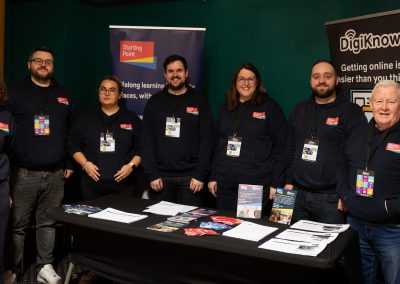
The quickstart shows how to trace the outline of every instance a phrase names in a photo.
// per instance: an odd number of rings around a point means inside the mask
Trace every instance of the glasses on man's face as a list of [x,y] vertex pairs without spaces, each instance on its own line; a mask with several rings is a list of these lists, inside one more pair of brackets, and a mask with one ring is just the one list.
[[118,89],[116,88],[110,88],[108,89],[104,87],[101,87],[99,90],[100,94],[104,95],[105,94],[108,92],[111,95],[117,94],[118,93]]
[[30,61],[35,63],[36,65],[43,66],[44,63],[47,66],[52,66],[54,63],[54,61],[49,59],[45,60],[44,60],[40,58],[36,58],[31,60]]
[[241,77],[237,78],[237,82],[239,82],[241,84],[246,84],[246,81],[249,85],[253,85],[256,84],[257,80],[256,78],[252,77],[248,78]]

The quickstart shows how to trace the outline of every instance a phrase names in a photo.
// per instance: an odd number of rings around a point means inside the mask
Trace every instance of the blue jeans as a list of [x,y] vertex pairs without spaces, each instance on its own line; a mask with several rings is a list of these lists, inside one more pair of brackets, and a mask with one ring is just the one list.
[[174,202],[187,205],[202,206],[202,200],[201,191],[196,193],[192,193],[190,189],[190,184],[192,177],[190,176],[183,177],[162,177],[163,187],[161,191],[157,192],[151,189],[150,190],[150,198],[154,200]]
[[318,192],[314,192],[297,189],[297,194],[295,202],[294,210],[292,219],[293,219],[292,223],[301,220],[306,220],[319,222],[333,224],[341,224],[345,222],[345,214],[337,209],[338,203],[338,194],[334,191]]
[[54,171],[34,171],[22,168],[17,168],[12,171],[10,182],[13,204],[11,211],[11,237],[11,246],[10,250],[7,254],[7,268],[16,271],[16,267],[21,260],[23,253],[26,230],[31,223],[30,219],[33,214],[35,215],[36,234],[37,252],[38,250],[37,261],[37,265],[41,266],[45,264],[49,264],[53,262],[53,252],[55,241],[55,221],[46,216],[45,211],[49,208],[59,206],[63,198],[64,192],[64,185],[63,170],[59,169]]
[[377,283],[376,277],[377,277],[378,266],[381,267],[386,284],[400,284],[400,226],[381,226],[365,225],[353,218],[349,216],[347,221],[351,228],[357,231],[359,235],[360,248],[362,261],[363,279],[363,283],[368,284],[373,284]]
[[0,183],[0,282],[2,281],[3,277],[3,267],[4,247],[6,230],[8,220],[9,212],[9,187],[7,182],[4,182]]

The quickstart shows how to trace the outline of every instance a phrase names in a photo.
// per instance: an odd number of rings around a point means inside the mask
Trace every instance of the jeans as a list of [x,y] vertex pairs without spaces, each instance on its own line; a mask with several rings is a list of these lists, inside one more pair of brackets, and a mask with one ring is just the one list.
[[335,191],[317,192],[306,191],[298,189],[296,198],[295,203],[293,215],[293,219],[292,223],[301,220],[306,220],[319,222],[333,224],[341,224],[345,222],[345,214],[337,209],[338,203],[338,196]]
[[3,277],[3,264],[4,250],[5,236],[7,227],[9,212],[9,187],[7,182],[2,182],[0,185],[0,282],[2,281]]
[[359,236],[360,248],[362,261],[363,279],[363,284],[373,284],[377,283],[376,277],[377,277],[378,266],[381,267],[384,279],[386,284],[400,284],[400,226],[382,226],[364,225],[352,217],[348,217],[347,221],[351,228],[357,231]]
[[[221,210],[237,211],[238,196],[238,192],[239,184],[237,183],[221,181],[219,180],[217,183],[217,208]],[[269,201],[269,185],[263,185],[262,209],[262,215],[269,215],[271,210],[272,202]]]
[[11,249],[7,254],[7,268],[15,271],[18,264],[21,260],[23,253],[26,230],[31,223],[30,220],[32,215],[35,214],[36,236],[37,249],[38,253],[37,258],[37,264],[39,267],[53,262],[53,252],[55,241],[55,221],[46,216],[45,211],[49,208],[59,206],[63,198],[64,192],[64,182],[62,169],[51,171],[34,171],[22,168],[16,168],[12,173],[10,183],[13,201],[13,205],[11,211],[11,241]]
[[150,199],[161,201],[162,200],[172,202],[176,202],[182,204],[196,206],[202,206],[202,200],[201,191],[196,193],[192,193],[190,189],[190,184],[192,177],[190,176],[183,177],[162,177],[163,186],[162,190],[157,192],[151,189],[150,190]]

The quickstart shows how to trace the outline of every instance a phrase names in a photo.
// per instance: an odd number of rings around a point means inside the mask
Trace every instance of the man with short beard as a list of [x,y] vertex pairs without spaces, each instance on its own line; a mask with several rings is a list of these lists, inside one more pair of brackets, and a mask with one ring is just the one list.
[[201,193],[209,173],[212,150],[212,122],[210,110],[206,97],[202,96],[188,84],[188,71],[186,59],[178,55],[171,55],[165,59],[163,66],[166,80],[168,84],[159,92],[153,95],[148,102],[144,111],[143,126],[141,138],[142,155],[142,164],[150,184],[150,198],[156,200],[162,200],[197,206],[201,206],[202,202]]
[[64,193],[64,179],[69,177],[72,173],[72,166],[70,162],[66,164],[66,155],[65,146],[67,133],[75,117],[75,105],[74,100],[69,93],[53,78],[54,68],[54,61],[53,52],[47,47],[34,48],[30,55],[27,64],[30,75],[22,82],[10,90],[10,102],[7,107],[14,116],[16,124],[15,148],[13,152],[10,181],[11,195],[13,201],[10,218],[10,242],[7,246],[6,263],[5,283],[14,283],[16,279],[17,267],[22,258],[26,229],[31,224],[30,220],[31,216],[35,216],[36,226],[37,259],[38,275],[36,280],[40,283],[62,283],[61,278],[57,275],[52,266],[55,237],[54,221],[46,216],[45,212],[48,208],[60,206]]
[[312,94],[311,98],[297,104],[289,117],[286,185],[286,189],[294,189],[298,190],[293,215],[292,221],[308,220],[326,223],[344,223],[345,217],[342,206],[342,201],[336,188],[336,161],[344,151],[351,158],[352,149],[358,145],[348,143],[353,135],[357,135],[356,129],[367,126],[367,120],[359,107],[337,92],[338,80],[335,68],[329,61],[321,60],[314,63],[311,70],[310,83]]

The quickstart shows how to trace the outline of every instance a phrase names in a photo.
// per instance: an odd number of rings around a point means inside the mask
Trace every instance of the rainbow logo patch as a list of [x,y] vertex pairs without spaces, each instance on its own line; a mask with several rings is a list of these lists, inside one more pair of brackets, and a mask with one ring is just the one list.
[[58,97],[57,99],[59,104],[60,103],[65,105],[69,105],[68,98]]
[[397,154],[400,154],[400,145],[398,144],[392,143],[388,143],[386,147],[386,150],[393,152]]
[[120,42],[120,62],[152,70],[156,70],[157,66],[157,59],[154,55],[154,41],[128,41],[124,40]]
[[253,118],[264,120],[266,119],[266,115],[265,112],[253,112]]
[[198,108],[194,107],[187,107],[186,110],[187,113],[194,115],[199,115],[199,113]]
[[339,122],[339,117],[332,118],[328,117],[326,121],[326,125],[335,126],[335,127],[338,126]]
[[0,122],[0,130],[8,134],[9,134],[9,125],[2,122]]
[[129,130],[133,130],[132,125],[133,124],[120,124],[120,128],[122,129]]

